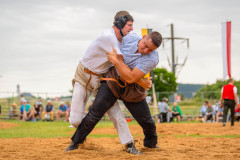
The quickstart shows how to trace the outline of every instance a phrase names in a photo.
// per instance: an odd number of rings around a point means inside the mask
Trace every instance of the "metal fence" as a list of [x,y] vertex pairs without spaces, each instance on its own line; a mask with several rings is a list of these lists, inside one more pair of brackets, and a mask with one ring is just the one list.
[[[199,115],[199,111],[204,101],[207,100],[213,104],[215,104],[216,100],[220,100],[220,93],[218,97],[214,96],[210,97],[212,93],[218,93],[217,91],[211,91],[207,92],[202,92],[200,97],[193,97],[196,96],[196,92],[156,92],[156,94],[157,102],[161,101],[163,97],[167,97],[169,99],[168,103],[170,107],[174,101],[176,101],[176,98],[180,96],[180,99],[177,99],[179,102],[179,104],[183,110],[183,115],[195,116]],[[25,99],[29,102],[31,106],[37,102],[41,102],[44,108],[46,106],[47,102],[47,100],[52,100],[53,106],[54,104],[55,112],[57,109],[60,101],[69,102],[71,103],[71,100],[72,94],[69,92],[56,93],[50,92],[43,93],[39,92],[33,92],[29,93],[25,93]],[[12,104],[15,103],[17,107],[16,108],[16,113],[19,114],[20,110],[20,99],[17,93],[15,92],[0,92],[0,118],[5,119],[12,119],[11,114],[13,110]],[[154,105],[153,97],[152,93],[148,93],[148,97],[147,99],[152,115],[156,118],[158,113],[156,113],[156,109],[157,107],[155,103]],[[119,101],[120,106],[125,117],[131,117],[131,115],[121,101]],[[90,96],[88,102],[86,106],[86,112],[91,102],[95,98],[92,96]]]

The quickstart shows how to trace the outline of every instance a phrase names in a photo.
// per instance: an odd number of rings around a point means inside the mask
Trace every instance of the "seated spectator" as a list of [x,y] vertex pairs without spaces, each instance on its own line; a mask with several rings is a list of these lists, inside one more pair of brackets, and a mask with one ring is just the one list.
[[42,113],[42,120],[49,120],[53,121],[54,115],[54,106],[52,104],[51,100],[49,100],[48,99],[47,104],[44,111]]
[[223,110],[224,110],[219,104],[216,116],[216,121],[219,122],[219,117],[223,117]]
[[56,120],[59,121],[60,116],[64,116],[65,118],[66,123],[68,120],[69,115],[68,108],[65,104],[64,106],[64,102],[60,102],[60,105],[56,113]]
[[35,109],[37,105],[35,103],[31,109],[30,108],[30,113],[28,117],[28,120],[35,121],[36,121],[35,115],[36,113],[36,109]]
[[66,105],[68,108],[69,115],[70,117],[71,106],[69,102],[67,100]]
[[23,119],[21,120],[25,121],[23,120],[28,121],[29,120],[30,112],[31,114],[30,110],[31,106],[30,107],[29,101],[24,101],[23,103],[24,107],[23,114]]
[[35,105],[34,103],[33,109],[32,107],[29,117],[29,120],[36,121],[38,120],[36,119],[40,119],[42,111],[42,105],[38,104],[40,103],[38,101]]
[[147,96],[146,99],[147,104],[150,105],[152,101],[152,97],[151,96]]
[[172,109],[172,113],[173,119],[176,117],[177,117],[177,121],[180,122],[181,117],[182,113],[179,106],[178,107],[177,102],[174,102],[173,105]]
[[238,121],[240,120],[240,103],[235,109],[235,120]]
[[216,120],[215,118],[216,123],[217,121],[217,114],[219,105],[219,101],[217,100],[215,105],[211,106],[213,107],[213,111],[215,115]]
[[23,116],[24,108],[24,102],[21,102],[20,111],[19,119],[22,120],[23,120]]
[[208,103],[207,110],[207,120],[215,121],[215,113],[213,108],[211,104],[212,103]]
[[37,102],[35,107],[35,111],[36,111],[34,116],[38,119],[40,119],[42,114],[43,107],[41,102]]
[[160,113],[158,117],[158,123],[163,122],[167,122],[169,118],[168,117],[168,112],[172,112],[167,103],[168,100],[165,96],[162,101],[163,102],[159,102],[158,105],[159,111]]
[[207,113],[208,101],[205,101],[203,106],[202,107],[200,111],[202,118],[202,122],[206,122],[207,118]]
[[17,107],[15,103],[14,102],[11,106],[11,115],[13,116],[17,115],[16,110],[17,110],[16,107]]

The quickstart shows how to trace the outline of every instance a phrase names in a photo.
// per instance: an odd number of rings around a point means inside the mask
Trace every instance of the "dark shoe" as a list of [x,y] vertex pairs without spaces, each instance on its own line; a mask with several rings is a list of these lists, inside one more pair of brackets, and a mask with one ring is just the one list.
[[73,150],[78,149],[79,144],[74,144],[74,142],[71,142],[69,146],[65,149],[65,152]]
[[152,148],[158,148],[160,147],[156,145]]
[[224,126],[227,124],[223,123],[223,127]]
[[231,126],[234,126],[234,124],[231,124]]
[[158,148],[160,147],[156,145],[154,146],[150,146],[152,147],[147,146],[145,147],[152,148]]
[[131,154],[138,155],[142,155],[143,153],[139,151],[135,148],[135,146],[133,142],[129,142],[131,143],[126,144],[126,151]]

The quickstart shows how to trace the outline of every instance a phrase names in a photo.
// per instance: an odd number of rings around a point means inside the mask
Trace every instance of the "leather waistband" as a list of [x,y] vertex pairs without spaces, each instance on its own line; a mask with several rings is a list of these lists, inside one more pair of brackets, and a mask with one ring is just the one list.
[[84,71],[89,74],[97,76],[100,76],[100,74],[97,74],[91,71],[86,68],[84,68]]

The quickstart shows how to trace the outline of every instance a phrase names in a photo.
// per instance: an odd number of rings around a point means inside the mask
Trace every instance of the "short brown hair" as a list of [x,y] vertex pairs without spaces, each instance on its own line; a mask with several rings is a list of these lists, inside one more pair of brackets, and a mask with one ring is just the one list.
[[121,16],[127,16],[129,21],[132,21],[133,23],[134,20],[132,16],[130,15],[128,11],[120,10],[122,11],[117,12],[114,18],[114,20],[113,24],[115,24],[115,21]]
[[161,45],[162,41],[162,36],[159,32],[155,31],[151,32],[151,33],[147,35],[147,39],[151,38],[153,43],[156,47],[159,47]]
[[233,82],[234,81],[231,77],[228,81],[228,83]]

